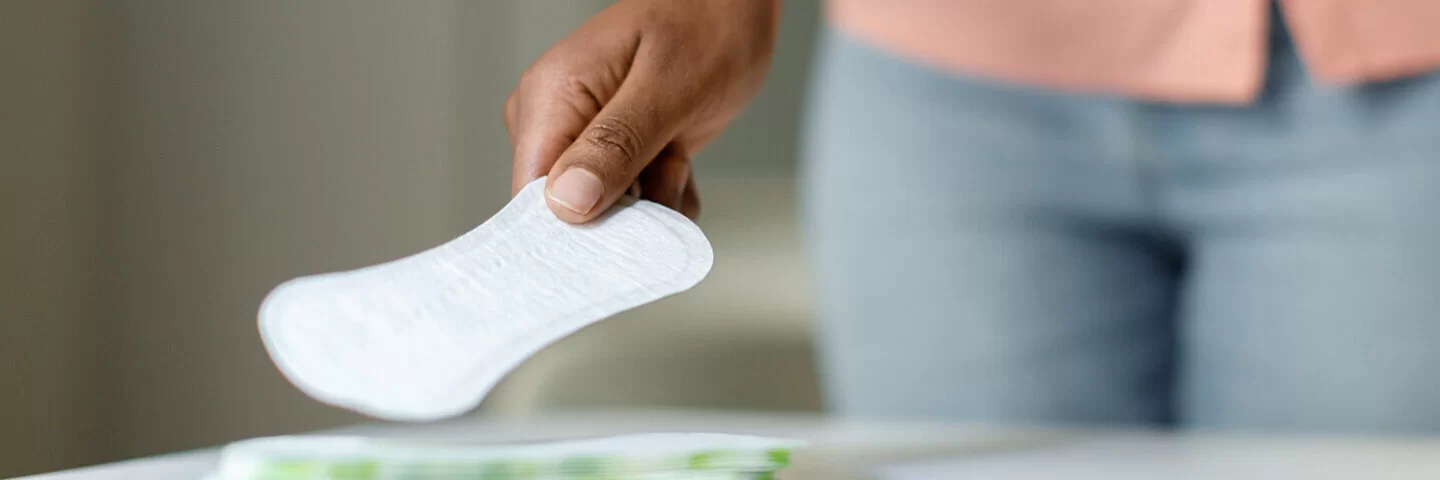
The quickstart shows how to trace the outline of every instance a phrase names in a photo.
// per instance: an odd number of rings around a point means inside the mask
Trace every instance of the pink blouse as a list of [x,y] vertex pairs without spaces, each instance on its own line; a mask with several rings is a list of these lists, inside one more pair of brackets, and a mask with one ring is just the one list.
[[[1001,80],[1076,91],[1108,92],[1161,101],[1243,103],[1253,100],[1260,89],[1266,58],[1271,0],[827,0],[829,20],[836,28],[869,44],[934,67]],[[1391,79],[1440,67],[1440,0],[1281,0],[1281,8],[1302,57],[1312,75],[1323,82],[1350,83]]]

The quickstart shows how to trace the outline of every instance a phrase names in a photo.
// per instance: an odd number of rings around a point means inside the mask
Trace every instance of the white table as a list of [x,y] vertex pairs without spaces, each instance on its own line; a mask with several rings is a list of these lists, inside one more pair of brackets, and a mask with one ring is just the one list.
[[[363,425],[320,432],[328,434],[354,434],[385,437],[421,437],[429,439],[462,439],[479,442],[493,442],[546,439],[659,431],[705,431],[786,436],[804,435],[826,428],[828,422],[813,416],[735,414],[665,410],[649,412],[623,411],[562,414],[534,420],[515,420],[466,418],[430,424],[385,424]],[[120,462],[20,478],[27,480],[168,480],[173,479],[198,480],[213,468],[218,457],[218,447]]]
[[[381,436],[480,441],[511,441],[656,431],[705,431],[803,437],[812,440],[814,447],[795,456],[796,466],[780,478],[917,480],[924,479],[1019,479],[1060,478],[1084,480],[1120,480],[1161,478],[1187,480],[1228,480],[1302,478],[1309,480],[1351,479],[1440,479],[1440,438],[1375,438],[1169,434],[1156,432],[1048,431],[899,423],[861,423],[828,421],[814,416],[760,415],[662,411],[640,412],[576,413],[532,421],[466,419],[427,425],[367,425],[327,432]],[[35,480],[199,479],[215,465],[217,451],[206,449],[30,477]]]

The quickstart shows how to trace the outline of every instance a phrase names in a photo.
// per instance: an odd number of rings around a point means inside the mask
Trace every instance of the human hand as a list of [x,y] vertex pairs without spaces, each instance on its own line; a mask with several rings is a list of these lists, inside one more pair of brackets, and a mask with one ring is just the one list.
[[694,217],[699,213],[699,202],[691,171],[690,159],[723,131],[756,93],[769,66],[778,24],[780,0],[621,0],[593,17],[543,55],[524,74],[506,102],[504,112],[513,149],[512,196],[533,179],[548,175],[545,195],[552,211],[565,222],[584,223],[601,215],[632,186],[638,185],[640,196]]

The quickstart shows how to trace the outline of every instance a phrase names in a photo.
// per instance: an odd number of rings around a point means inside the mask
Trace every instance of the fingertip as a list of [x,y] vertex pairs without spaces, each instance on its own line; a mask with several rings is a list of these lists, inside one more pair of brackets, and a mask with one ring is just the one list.
[[566,206],[558,203],[552,198],[547,197],[547,205],[555,216],[559,219],[570,224],[583,224],[591,220],[590,216],[577,214]]
[[650,163],[646,169],[641,173],[641,179],[646,194],[645,198],[679,212],[683,204],[684,192],[686,188],[691,174],[689,160],[678,147],[671,145],[662,150],[658,158]]
[[701,206],[693,177],[687,181],[679,210],[683,215],[692,220],[697,220],[701,212]]
[[546,192],[551,200],[579,215],[586,215],[595,209],[604,195],[606,190],[604,183],[598,175],[586,168],[577,166],[573,166],[560,174],[558,178],[551,180]]
[[516,171],[512,176],[512,189],[511,196],[512,198],[519,194],[524,188],[532,182],[541,177],[525,174],[527,173]]

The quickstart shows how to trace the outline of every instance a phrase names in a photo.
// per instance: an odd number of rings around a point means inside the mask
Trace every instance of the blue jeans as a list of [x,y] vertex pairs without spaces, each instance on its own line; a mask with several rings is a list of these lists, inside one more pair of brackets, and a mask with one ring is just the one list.
[[1360,86],[1325,86],[1309,79],[1283,31],[1275,39],[1262,99],[1245,107],[1164,105],[1109,96],[1066,94],[950,75],[912,64],[833,33],[824,40],[808,115],[803,180],[807,233],[820,309],[818,336],[824,384],[831,409],[845,416],[926,417],[971,421],[1339,431],[1440,431],[1440,76]]

